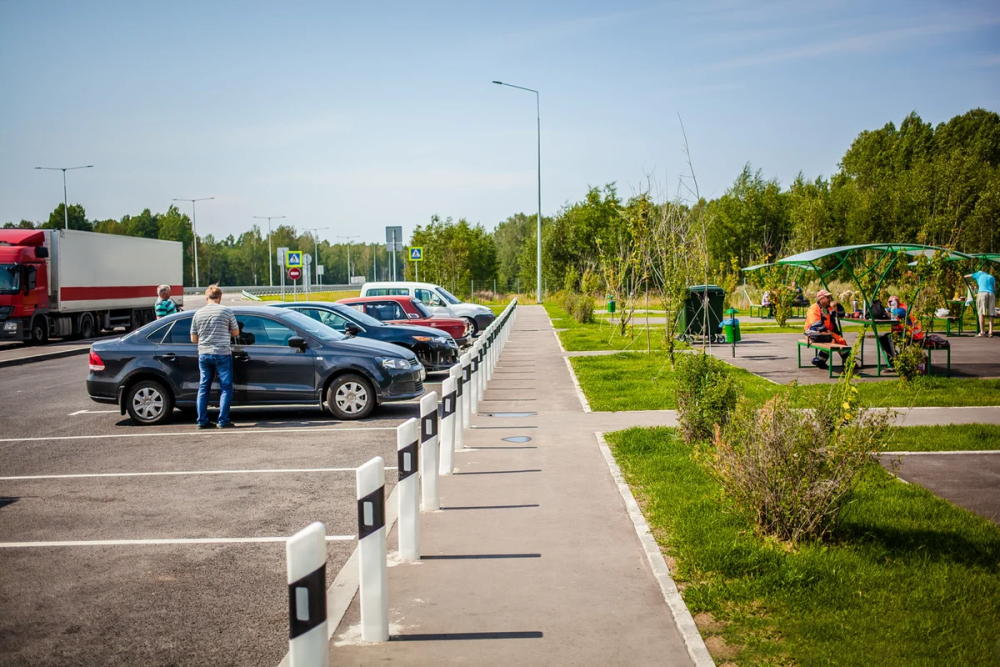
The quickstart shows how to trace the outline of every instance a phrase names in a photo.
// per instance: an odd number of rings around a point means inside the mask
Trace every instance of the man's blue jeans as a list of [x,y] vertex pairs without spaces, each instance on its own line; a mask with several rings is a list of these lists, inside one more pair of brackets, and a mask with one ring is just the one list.
[[200,382],[197,400],[197,420],[199,425],[206,425],[210,423],[207,412],[208,408],[211,385],[214,378],[218,377],[221,391],[220,402],[219,425],[224,425],[230,422],[230,408],[233,396],[233,363],[231,355],[220,355],[208,354],[199,356]]

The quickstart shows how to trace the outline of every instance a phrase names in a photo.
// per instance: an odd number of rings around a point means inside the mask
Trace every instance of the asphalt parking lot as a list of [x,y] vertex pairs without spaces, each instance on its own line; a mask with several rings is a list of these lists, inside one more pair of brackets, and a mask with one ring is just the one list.
[[[0,664],[9,665],[277,665],[287,650],[288,613],[283,539],[315,520],[327,525],[329,583],[356,547],[355,467],[378,455],[395,465],[395,426],[418,414],[418,402],[385,405],[368,420],[341,423],[316,409],[235,409],[236,430],[199,432],[194,422],[175,411],[175,421],[158,427],[136,427],[113,406],[92,403],[85,392],[86,356],[59,359],[3,369],[0,377],[0,547]],[[395,470],[387,470],[387,496],[396,480]],[[438,378],[428,377],[427,390],[439,390]]]

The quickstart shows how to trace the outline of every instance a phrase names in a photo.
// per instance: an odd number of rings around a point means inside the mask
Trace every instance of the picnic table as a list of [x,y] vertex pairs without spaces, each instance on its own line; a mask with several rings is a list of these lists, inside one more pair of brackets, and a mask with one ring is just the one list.
[[[840,318],[842,322],[858,323],[863,325],[861,336],[865,336],[867,327],[871,325],[876,340],[877,376],[881,377],[882,368],[891,369],[887,356],[883,367],[882,361],[885,353],[878,341],[879,334],[877,327],[882,324],[891,326],[900,322],[898,320],[886,319],[879,319],[847,318]],[[929,347],[922,348],[927,354],[927,375],[931,374],[933,348]],[[951,367],[951,349],[943,347],[947,354],[946,376],[950,377]],[[863,367],[865,341],[863,338],[861,346],[860,359]]]

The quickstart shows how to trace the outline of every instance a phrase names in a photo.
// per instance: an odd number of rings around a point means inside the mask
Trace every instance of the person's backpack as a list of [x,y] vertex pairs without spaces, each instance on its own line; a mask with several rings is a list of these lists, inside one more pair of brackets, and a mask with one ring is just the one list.
[[822,320],[820,320],[811,325],[810,329],[804,333],[810,343],[829,343],[833,341],[833,337],[826,329],[823,325]]
[[922,347],[926,349],[946,349],[950,347],[950,342],[945,338],[937,334],[927,334],[922,341]]
[[879,299],[877,299],[872,301],[869,314],[873,319],[880,320],[885,320],[889,319],[889,315]]

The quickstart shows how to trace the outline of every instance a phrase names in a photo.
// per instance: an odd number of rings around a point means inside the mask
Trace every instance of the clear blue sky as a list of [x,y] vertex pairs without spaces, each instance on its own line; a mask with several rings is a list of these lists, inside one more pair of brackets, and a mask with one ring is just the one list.
[[359,235],[365,240],[383,240],[385,224],[403,224],[407,233],[435,213],[493,226],[511,213],[536,209],[534,95],[489,84],[496,78],[541,90],[543,211],[548,215],[583,195],[587,186],[615,181],[626,195],[652,170],[672,195],[684,163],[677,113],[684,120],[703,195],[720,196],[747,160],[786,185],[798,173],[830,175],[857,132],[900,120],[913,109],[934,124],[975,107],[1000,110],[1000,10],[997,2],[729,2],[465,2],[441,3],[57,2],[0,0],[0,221],[45,218],[62,197],[60,173],[34,171],[33,166],[97,165],[69,175],[69,201],[82,203],[93,220],[168,208],[172,197],[217,197],[199,207],[199,234],[227,235],[247,229],[254,215],[286,215],[297,228],[331,227],[320,236]]

